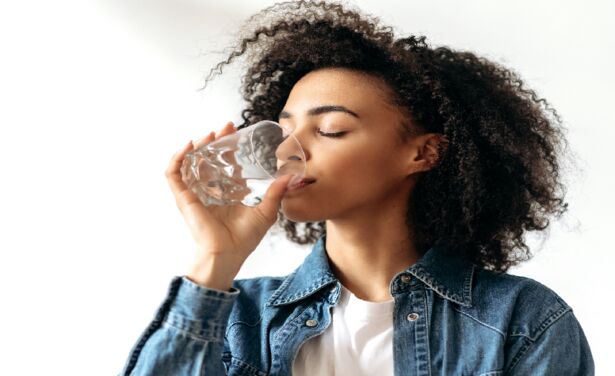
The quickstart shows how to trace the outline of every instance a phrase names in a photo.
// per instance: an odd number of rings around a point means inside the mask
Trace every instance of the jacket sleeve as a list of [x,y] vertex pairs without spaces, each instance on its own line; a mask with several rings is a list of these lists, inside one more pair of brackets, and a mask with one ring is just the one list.
[[572,310],[568,309],[563,315],[543,324],[549,325],[536,339],[525,338],[524,342],[505,375],[538,375],[543,376],[594,375],[594,362],[589,345],[582,329]]
[[206,288],[191,281],[184,276],[177,276],[172,279],[166,298],[158,309],[153,320],[147,327],[131,350],[120,376],[137,376],[154,375],[158,376],[225,375],[226,371],[222,359],[225,333],[229,316],[240,291],[233,287],[228,291]]

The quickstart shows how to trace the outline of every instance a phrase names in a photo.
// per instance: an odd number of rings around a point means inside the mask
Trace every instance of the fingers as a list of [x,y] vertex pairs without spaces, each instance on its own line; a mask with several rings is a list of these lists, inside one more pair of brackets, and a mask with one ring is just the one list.
[[202,146],[214,140],[229,134],[236,132],[236,130],[233,125],[233,122],[228,122],[224,127],[217,132],[212,132],[205,137],[197,141],[194,145],[195,149],[197,149]]
[[165,172],[165,175],[172,190],[176,196],[181,193],[188,190],[186,185],[181,178],[181,169],[186,153],[225,135],[235,132],[236,130],[233,125],[233,122],[228,122],[217,134],[212,131],[206,136],[195,142],[192,141],[187,144],[181,149],[174,154]]
[[198,140],[194,144],[194,148],[197,149],[206,144],[214,140],[214,138],[215,132],[212,131],[206,136]]
[[174,154],[165,172],[165,175],[172,190],[176,197],[180,193],[188,189],[186,185],[181,178],[181,174],[180,169],[184,159],[186,153],[193,149],[193,142],[191,141],[181,149]]
[[287,174],[275,179],[273,183],[270,185],[265,194],[262,202],[257,206],[257,210],[268,223],[274,223],[277,219],[277,213],[281,202],[287,190],[287,183],[293,178],[293,174]]
[[236,132],[236,130],[233,124],[233,122],[229,122],[217,133],[216,134],[216,139],[217,139],[226,135]]

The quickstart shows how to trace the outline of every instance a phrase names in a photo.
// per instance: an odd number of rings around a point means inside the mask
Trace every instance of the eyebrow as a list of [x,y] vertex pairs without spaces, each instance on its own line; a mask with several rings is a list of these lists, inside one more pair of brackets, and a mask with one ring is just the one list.
[[[356,113],[350,110],[343,106],[337,105],[325,105],[321,106],[315,107],[307,111],[307,115],[314,116],[319,115],[324,113],[335,112],[339,112],[346,113],[358,119],[360,117]],[[286,111],[281,111],[278,118],[291,118],[292,114]]]

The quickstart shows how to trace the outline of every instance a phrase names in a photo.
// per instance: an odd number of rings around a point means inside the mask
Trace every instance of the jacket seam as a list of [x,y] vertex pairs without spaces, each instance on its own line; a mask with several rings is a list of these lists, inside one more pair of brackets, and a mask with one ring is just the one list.
[[266,375],[267,373],[263,371],[249,363],[241,359],[236,357],[231,354],[230,364],[232,365],[234,362],[239,364],[240,366],[248,369],[252,372],[254,372],[258,374],[259,375]]
[[185,280],[186,283],[183,283],[184,287],[190,290],[194,291],[201,296],[206,297],[210,299],[223,300],[230,300],[234,298],[236,294],[241,291],[237,288],[231,286],[232,291],[221,291],[197,284],[189,279],[182,276],[180,279]]
[[243,321],[238,320],[228,324],[228,327],[226,331],[226,335],[228,336],[229,332],[230,332],[231,328],[237,324],[241,324],[250,327],[255,327],[259,325],[262,321],[262,316],[260,316],[258,321],[257,322],[253,324]]
[[[458,294],[450,292],[448,289],[440,284],[434,279],[426,273],[424,273],[422,269],[417,269],[417,273],[414,273],[415,277],[420,280],[439,295],[445,299],[464,306],[469,306],[469,304],[464,301],[463,297],[459,296]],[[421,275],[426,274],[428,275]]]
[[[260,324],[263,320],[264,315],[266,310],[269,309],[266,302],[264,303],[260,309],[259,316],[259,320],[255,323],[249,323],[245,321],[238,320],[233,322],[229,321],[228,324],[227,330],[225,332],[225,337],[227,336],[232,326],[236,324],[240,324],[245,325],[250,327],[254,327]],[[274,290],[273,289],[272,295],[269,296],[267,300],[271,299],[272,297],[275,293],[283,284],[285,279],[283,279],[279,286]]]
[[268,300],[265,304],[265,307],[270,306],[275,306],[276,304],[275,302],[278,298],[284,291],[291,282],[295,277],[296,273],[296,271],[294,271],[284,278],[281,284],[272,294]]
[[304,298],[311,295],[316,291],[320,290],[324,286],[324,282],[326,282],[328,278],[324,277],[314,282],[312,285],[310,285],[307,290],[300,291],[275,304],[284,304],[293,303]]
[[458,308],[454,306],[454,310],[463,315],[473,320],[481,325],[490,329],[496,332],[501,335],[504,339],[506,338],[506,334],[502,331],[495,327],[483,322],[480,320],[467,313],[462,311]]
[[292,325],[293,327],[297,327],[301,325],[293,322],[297,319],[307,310],[312,307],[310,306],[306,306],[296,315],[294,317],[290,318],[280,327],[276,333],[273,338],[274,341],[277,341],[279,339],[280,333],[286,325]]
[[507,368],[506,373],[510,372],[517,365],[520,360],[527,352],[532,345],[546,332],[549,327],[560,319],[565,316],[565,313],[572,312],[571,308],[563,305],[560,309],[543,321],[539,328],[537,335],[533,337],[525,335],[520,335],[526,339],[526,343],[519,350],[511,362],[511,365]]
[[427,323],[426,334],[426,341],[427,345],[426,347],[427,357],[428,371],[428,375],[430,376],[432,375],[431,368],[431,350],[429,345],[430,341],[430,334],[428,329],[427,328],[431,328],[430,321],[430,312],[428,311],[427,296],[425,289],[424,288],[422,292],[423,298],[423,303],[424,307],[423,307],[426,320],[425,319],[426,325]]
[[471,266],[470,274],[466,275],[466,278],[464,286],[464,300],[468,301],[471,306],[472,302],[472,285],[474,277],[476,267],[473,263]]
[[170,310],[171,306],[177,297],[177,293],[181,284],[181,277],[174,277],[168,288],[167,297],[157,311],[154,318],[139,338],[137,342],[133,347],[130,352],[129,358],[125,365],[125,368],[122,370],[121,375],[130,375],[137,363],[139,357],[146,343],[160,326],[161,328]]
[[163,328],[167,328],[167,329],[171,328],[176,330],[182,334],[192,339],[197,340],[201,342],[224,342],[222,341],[221,341],[216,338],[208,338],[202,337],[192,332],[182,328],[176,326],[172,324],[167,321],[166,321],[164,322],[163,322],[161,327]]
[[551,325],[569,311],[572,311],[570,307],[566,306],[562,306],[562,307],[546,318],[541,324],[534,335],[517,332],[514,332],[509,335],[512,337],[520,337],[518,336],[524,337],[533,342],[535,342],[544,332]]

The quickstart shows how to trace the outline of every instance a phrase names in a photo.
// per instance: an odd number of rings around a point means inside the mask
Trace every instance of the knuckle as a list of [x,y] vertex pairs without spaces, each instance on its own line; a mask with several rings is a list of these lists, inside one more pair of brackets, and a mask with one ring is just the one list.
[[269,225],[270,221],[270,220],[266,214],[258,207],[255,210],[256,218],[259,223],[265,227]]

